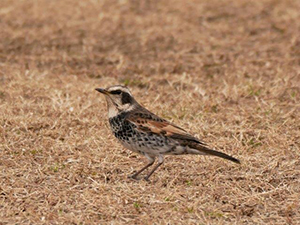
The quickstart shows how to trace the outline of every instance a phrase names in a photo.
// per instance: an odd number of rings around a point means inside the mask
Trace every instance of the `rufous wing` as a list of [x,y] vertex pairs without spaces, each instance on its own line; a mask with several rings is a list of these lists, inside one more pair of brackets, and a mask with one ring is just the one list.
[[138,114],[134,114],[127,118],[128,121],[136,125],[138,130],[145,132],[150,132],[159,135],[164,135],[170,137],[170,138],[179,139],[183,141],[190,141],[195,142],[199,144],[205,145],[205,144],[201,142],[201,141],[189,134],[183,129],[167,121],[160,118],[155,115],[144,115],[140,113]]

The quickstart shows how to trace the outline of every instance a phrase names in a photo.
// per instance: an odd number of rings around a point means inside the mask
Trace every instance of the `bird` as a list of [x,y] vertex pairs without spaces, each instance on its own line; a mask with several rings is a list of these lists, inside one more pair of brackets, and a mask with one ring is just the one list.
[[127,177],[137,180],[141,180],[140,174],[154,164],[156,158],[158,158],[158,162],[150,172],[143,178],[147,181],[149,181],[150,176],[163,164],[165,155],[183,155],[187,154],[200,155],[207,155],[220,157],[231,161],[240,164],[240,160],[219,151],[211,149],[202,141],[190,134],[185,130],[174,124],[156,115],[148,110],[136,101],[132,94],[127,86],[119,85],[116,85],[105,88],[96,88],[95,90],[105,95],[107,106],[109,122],[111,130],[114,135],[124,147],[132,151],[140,154],[146,157],[149,163],[132,175]]

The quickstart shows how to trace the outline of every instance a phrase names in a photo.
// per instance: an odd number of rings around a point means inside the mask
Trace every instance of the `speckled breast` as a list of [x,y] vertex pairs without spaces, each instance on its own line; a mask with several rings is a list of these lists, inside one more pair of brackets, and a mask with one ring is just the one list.
[[123,113],[116,116],[112,118],[109,118],[109,122],[111,127],[111,129],[116,138],[117,138],[124,141],[128,139],[129,141],[129,137],[132,137],[133,129],[133,124],[131,124],[127,121],[125,120],[125,116],[127,116]]
[[165,153],[170,150],[175,148],[173,147],[176,143],[170,140],[162,135],[156,135],[152,133],[149,133],[137,130],[136,124],[131,123],[125,119],[127,114],[121,114],[117,116],[109,119],[110,126],[112,131],[114,135],[121,143],[125,147],[135,152],[142,154],[146,153],[148,154],[155,155],[161,153]]

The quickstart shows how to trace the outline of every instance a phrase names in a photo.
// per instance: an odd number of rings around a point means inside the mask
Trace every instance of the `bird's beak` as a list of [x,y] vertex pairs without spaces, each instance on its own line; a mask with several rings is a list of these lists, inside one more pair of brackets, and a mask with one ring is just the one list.
[[95,90],[103,94],[108,95],[109,93],[106,89],[100,88],[96,88]]

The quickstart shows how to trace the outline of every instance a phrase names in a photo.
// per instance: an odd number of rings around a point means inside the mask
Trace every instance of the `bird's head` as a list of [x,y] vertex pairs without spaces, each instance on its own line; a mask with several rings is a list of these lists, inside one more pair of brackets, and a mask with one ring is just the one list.
[[119,85],[115,85],[107,88],[98,88],[94,89],[105,95],[107,103],[108,110],[108,114],[109,118],[113,117],[119,114],[120,113],[130,111],[134,109],[138,104],[133,97],[130,91],[127,87]]

